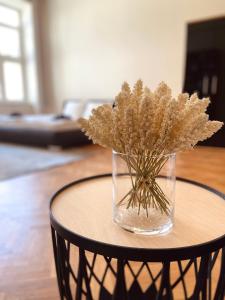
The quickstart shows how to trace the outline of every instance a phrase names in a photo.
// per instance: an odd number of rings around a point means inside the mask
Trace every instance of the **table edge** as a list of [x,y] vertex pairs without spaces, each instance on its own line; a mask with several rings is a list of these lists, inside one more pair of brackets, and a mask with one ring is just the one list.
[[[72,232],[60,224],[53,216],[51,208],[54,200],[60,193],[74,185],[90,180],[107,177],[111,177],[112,173],[106,173],[82,178],[71,182],[65,185],[61,188],[51,197],[49,205],[50,219],[51,225],[59,235],[80,248],[106,256],[123,259],[135,260],[136,261],[141,261],[145,260],[158,262],[159,261],[173,261],[181,259],[188,259],[208,254],[217,250],[225,246],[225,234],[217,238],[207,242],[190,246],[171,248],[137,248],[110,244],[94,240],[80,235],[74,232]],[[213,193],[225,200],[225,194],[220,191],[202,183],[192,180],[180,177],[176,177],[176,180],[196,185]]]

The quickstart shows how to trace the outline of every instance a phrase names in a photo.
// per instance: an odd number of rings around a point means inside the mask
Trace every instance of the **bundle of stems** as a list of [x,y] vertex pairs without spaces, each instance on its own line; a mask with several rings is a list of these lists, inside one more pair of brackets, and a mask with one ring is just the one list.
[[118,202],[118,206],[122,205],[126,205],[126,209],[133,208],[138,208],[138,213],[139,215],[142,207],[145,210],[147,218],[149,215],[149,209],[153,208],[160,211],[163,215],[164,214],[168,215],[170,211],[169,209],[170,203],[166,196],[157,182],[156,179],[168,159],[168,156],[157,155],[156,156],[154,152],[149,155],[144,155],[140,153],[136,155],[125,155],[121,154],[120,156],[125,162],[128,168],[128,173],[131,181],[132,187],[124,197]]

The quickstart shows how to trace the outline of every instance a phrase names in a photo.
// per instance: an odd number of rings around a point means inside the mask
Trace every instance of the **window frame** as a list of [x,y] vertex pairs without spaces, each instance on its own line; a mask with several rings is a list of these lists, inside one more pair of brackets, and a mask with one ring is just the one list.
[[[10,29],[17,30],[19,35],[20,56],[18,57],[14,57],[0,54],[0,78],[1,92],[0,103],[23,103],[27,103],[28,98],[27,85],[26,64],[24,41],[24,35],[22,23],[22,12],[20,8],[14,7],[10,5],[7,5],[0,0],[0,6],[8,8],[18,12],[19,18],[19,23],[18,27],[6,24],[0,22],[0,26],[6,28]],[[5,83],[4,77],[3,66],[4,62],[15,62],[20,64],[21,66],[22,75],[23,93],[23,98],[21,99],[13,99],[11,100],[6,98]]]

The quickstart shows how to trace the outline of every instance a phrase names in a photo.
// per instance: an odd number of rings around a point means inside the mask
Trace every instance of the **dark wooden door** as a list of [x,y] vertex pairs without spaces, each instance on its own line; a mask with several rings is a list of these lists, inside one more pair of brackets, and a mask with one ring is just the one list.
[[[210,97],[211,103],[208,109],[208,113],[211,120],[219,120],[225,122],[225,18],[216,19],[202,22],[188,24],[187,48],[186,65],[184,87],[184,91],[190,93],[197,92],[200,97]],[[225,147],[225,127],[224,127],[211,138],[202,143],[205,145]]]

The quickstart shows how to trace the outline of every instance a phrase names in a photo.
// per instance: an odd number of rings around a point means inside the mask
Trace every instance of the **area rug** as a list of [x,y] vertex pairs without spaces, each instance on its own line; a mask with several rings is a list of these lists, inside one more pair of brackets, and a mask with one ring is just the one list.
[[35,148],[16,145],[6,144],[0,143],[0,180],[4,180],[29,173],[51,168],[69,163],[84,158],[80,150],[67,151],[65,150],[52,150]]

